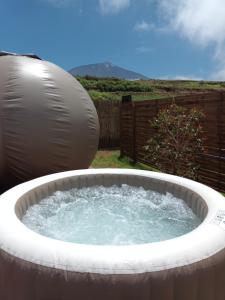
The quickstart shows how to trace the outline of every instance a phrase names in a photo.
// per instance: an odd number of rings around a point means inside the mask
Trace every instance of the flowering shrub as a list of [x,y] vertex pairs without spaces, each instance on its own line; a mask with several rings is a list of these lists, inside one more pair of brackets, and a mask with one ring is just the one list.
[[155,119],[151,123],[156,132],[154,136],[147,141],[147,145],[145,147],[148,159],[159,169],[164,172],[193,179],[197,179],[197,170],[199,166],[196,161],[197,154],[204,152],[203,141],[203,131],[200,123],[204,116],[204,114],[199,109],[193,108],[192,110],[173,104],[167,108],[160,111]]

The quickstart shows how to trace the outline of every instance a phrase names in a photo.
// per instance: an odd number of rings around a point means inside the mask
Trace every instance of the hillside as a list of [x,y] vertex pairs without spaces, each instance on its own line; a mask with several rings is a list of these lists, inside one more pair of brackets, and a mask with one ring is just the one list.
[[105,63],[92,64],[76,67],[68,71],[74,76],[86,76],[110,78],[114,77],[117,78],[130,80],[147,79],[149,79],[147,77],[141,74],[123,68],[112,64],[113,63],[107,62],[103,62]]
[[93,100],[110,100],[121,101],[121,96],[131,94],[134,101],[156,99],[169,97],[183,94],[187,94],[206,91],[215,90],[220,90],[225,88],[225,82],[187,81],[159,80],[143,80],[133,81],[123,80],[115,78],[99,78],[87,76],[85,77],[77,77],[77,78],[83,86],[89,93],[89,94]]

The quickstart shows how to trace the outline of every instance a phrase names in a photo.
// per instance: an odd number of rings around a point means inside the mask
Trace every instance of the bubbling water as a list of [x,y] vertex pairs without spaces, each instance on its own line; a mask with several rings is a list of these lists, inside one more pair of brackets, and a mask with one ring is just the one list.
[[67,191],[57,191],[52,195],[42,200],[37,204],[31,206],[23,217],[22,221],[26,226],[40,234],[51,238],[79,244],[106,245],[126,245],[150,243],[174,238],[190,232],[200,224],[200,220],[185,203],[184,201],[175,197],[171,193],[162,194],[139,187],[135,187],[124,184],[120,186],[105,187],[101,186],[85,187],[80,189],[74,188]]

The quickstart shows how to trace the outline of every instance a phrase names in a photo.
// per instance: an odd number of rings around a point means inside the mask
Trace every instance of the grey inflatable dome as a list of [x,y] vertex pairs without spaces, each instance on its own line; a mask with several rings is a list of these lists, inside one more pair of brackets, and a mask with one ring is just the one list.
[[42,60],[35,55],[18,55],[2,52],[0,54],[0,186],[6,185],[8,186],[47,174],[68,170],[89,168],[97,150],[99,137],[99,124],[97,114],[94,106],[88,94],[83,88],[71,75],[52,63]]

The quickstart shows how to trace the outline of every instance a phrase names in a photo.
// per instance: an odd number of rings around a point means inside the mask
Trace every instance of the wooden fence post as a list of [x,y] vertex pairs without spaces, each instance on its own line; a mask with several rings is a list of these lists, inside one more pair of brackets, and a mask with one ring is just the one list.
[[218,152],[219,158],[218,171],[217,186],[218,190],[221,190],[222,175],[222,158],[223,154],[222,151],[223,133],[222,118],[225,117],[221,114],[223,114],[223,110],[224,92],[222,91],[219,92],[219,97],[217,105],[217,122],[218,138],[218,142],[219,154]]
[[120,128],[119,126],[120,130],[120,157],[121,159],[124,155],[123,146],[122,140],[122,136],[123,120],[122,116],[124,105],[123,107],[123,102],[121,102],[119,107],[120,121]]
[[133,155],[132,159],[134,164],[138,163],[137,162],[136,144],[136,106],[134,102],[132,104],[132,115],[133,131]]

